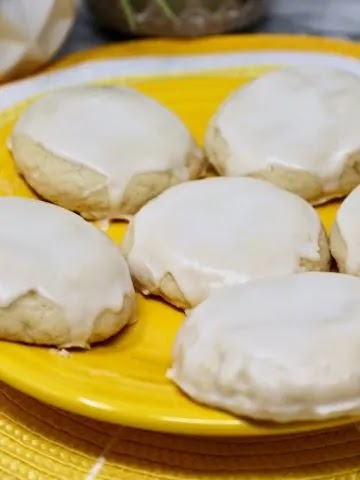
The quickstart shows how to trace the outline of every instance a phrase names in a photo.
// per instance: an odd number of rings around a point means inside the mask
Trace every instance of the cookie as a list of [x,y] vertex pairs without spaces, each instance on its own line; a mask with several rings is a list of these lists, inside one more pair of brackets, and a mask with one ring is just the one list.
[[173,349],[173,363],[168,375],[185,393],[195,400],[206,405],[222,409],[239,416],[279,422],[287,422],[307,420],[322,420],[335,417],[360,414],[360,278],[334,273],[307,272],[274,278],[260,279],[247,284],[225,288],[215,293],[190,313],[178,332]]
[[61,347],[87,347],[92,343],[107,339],[133,320],[135,299],[133,286],[127,265],[118,248],[105,234],[75,214],[57,206],[35,200],[13,197],[1,197],[0,202],[0,222],[2,226],[0,233],[0,339]]
[[134,216],[123,239],[122,250],[128,262],[135,285],[142,293],[159,295],[172,304],[181,308],[193,307],[204,300],[214,290],[223,286],[246,282],[259,277],[278,275],[310,270],[327,270],[329,266],[329,251],[327,239],[316,211],[303,199],[271,184],[257,179],[216,177],[184,183],[173,187],[147,204]]
[[269,181],[301,196],[313,204],[319,204],[334,198],[344,196],[360,183],[360,78],[350,73],[326,67],[293,66],[273,71],[262,76],[236,91],[222,104],[210,122],[205,139],[205,151],[210,162],[221,176],[249,176]]
[[356,187],[343,202],[338,210],[334,224],[331,231],[330,239],[331,253],[335,259],[340,272],[356,275],[360,276],[360,220],[359,216],[360,206],[360,187]]
[[202,174],[204,163],[203,157],[186,127],[174,114],[154,100],[129,88],[92,86],[85,86],[65,89],[49,93],[33,103],[22,115],[16,124],[9,143],[17,169],[27,182],[41,197],[70,210],[78,212],[87,219],[114,219],[123,218],[133,214],[146,202],[171,185],[197,177]]

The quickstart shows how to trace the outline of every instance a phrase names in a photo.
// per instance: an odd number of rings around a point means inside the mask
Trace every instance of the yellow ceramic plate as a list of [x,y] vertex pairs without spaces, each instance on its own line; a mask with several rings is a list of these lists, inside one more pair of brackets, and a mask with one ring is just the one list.
[[[181,394],[165,377],[165,373],[170,364],[171,347],[175,334],[184,318],[182,313],[157,300],[146,300],[139,294],[138,299],[139,322],[113,340],[88,351],[72,353],[67,359],[50,349],[0,342],[0,378],[17,388],[43,401],[73,412],[112,422],[144,429],[199,435],[260,435],[319,429],[351,421],[342,419],[324,424],[318,423],[281,426],[251,422],[233,417],[224,413],[197,405]],[[206,122],[220,101],[233,89],[268,67],[251,67],[201,74],[140,79],[112,79],[109,83],[133,84],[141,91],[153,96],[178,113],[191,129],[198,140],[202,138]],[[23,103],[0,114],[0,194],[33,195],[16,173],[5,143],[15,120],[23,108]],[[219,40],[220,49],[226,50],[256,47],[252,38],[236,37]],[[337,44],[339,50],[349,49],[348,54],[357,55],[359,48],[342,42],[329,41],[319,45],[320,51],[333,51]],[[332,223],[336,209],[335,204],[321,208],[320,213],[328,229]],[[213,48],[214,40],[191,42],[189,49],[200,53]],[[126,224],[116,223],[109,228],[109,234],[118,242],[126,229]],[[294,49],[298,48],[300,40],[277,37],[275,41]],[[171,42],[154,42],[153,49],[163,53],[170,49]],[[273,37],[264,37],[262,43],[257,37],[258,48],[276,48],[268,41]],[[108,51],[103,49],[88,55],[112,56],[116,47],[110,47]],[[314,49],[314,40],[307,39],[303,48]],[[141,49],[141,42],[127,46],[130,51]],[[171,47],[181,51],[182,42],[175,42]],[[144,42],[142,47],[145,54],[152,42]]]

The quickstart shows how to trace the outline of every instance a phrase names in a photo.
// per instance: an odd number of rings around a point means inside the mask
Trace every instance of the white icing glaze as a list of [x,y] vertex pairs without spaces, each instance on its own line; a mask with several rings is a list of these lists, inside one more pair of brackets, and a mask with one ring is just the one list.
[[121,311],[125,294],[133,295],[134,291],[127,265],[117,247],[105,234],[76,215],[64,209],[44,202],[14,197],[0,197],[0,204],[0,273],[0,306],[5,307],[28,292],[34,291],[57,304],[63,310],[71,331],[72,345],[86,346],[96,317],[107,309]]
[[127,185],[133,176],[140,173],[172,171],[179,181],[187,180],[189,176],[186,166],[187,156],[190,151],[196,152],[194,141],[183,123],[171,112],[154,100],[131,89],[118,87],[85,86],[66,89],[47,94],[27,109],[16,124],[13,135],[23,134],[53,153],[71,162],[89,167],[106,177],[108,181],[110,198],[113,205],[120,201]]
[[197,400],[207,404],[225,409],[236,414],[279,421],[318,419],[346,414],[360,413],[360,279],[355,277],[332,273],[310,272],[268,279],[263,279],[243,285],[226,288],[214,294],[191,312],[178,333],[173,350],[173,365],[168,374],[184,391]]
[[244,175],[269,169],[275,165],[307,171],[319,177],[323,183],[324,192],[337,190],[340,175],[349,156],[360,149],[360,78],[350,73],[325,67],[303,67],[299,66],[281,69],[268,73],[235,92],[220,108],[214,120],[216,126],[227,144],[230,156],[226,160],[226,175]]
[[357,187],[343,202],[337,213],[336,220],[337,225],[342,238],[345,244],[346,250],[344,253],[346,257],[345,261],[347,273],[351,273],[354,274],[360,272],[360,187]]
[[134,230],[134,242],[128,258],[131,273],[136,277],[150,276],[157,284],[168,271],[172,274],[186,298],[194,305],[205,299],[212,289],[222,286],[245,282],[257,277],[290,273],[300,269],[299,262],[300,258],[319,260],[318,242],[321,225],[316,211],[302,199],[267,182],[244,177],[232,178],[219,177],[210,179],[188,182],[171,188],[143,207],[135,216],[132,222]]

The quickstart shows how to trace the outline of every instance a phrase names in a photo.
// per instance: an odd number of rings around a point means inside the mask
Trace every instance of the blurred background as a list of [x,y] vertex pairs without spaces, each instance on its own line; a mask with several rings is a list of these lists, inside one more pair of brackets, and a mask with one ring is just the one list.
[[326,35],[351,39],[360,39],[360,0],[0,0],[0,81],[7,81],[34,72],[51,60],[72,52],[116,41],[123,41],[140,37],[192,37],[215,34],[251,32],[255,34],[262,32]]

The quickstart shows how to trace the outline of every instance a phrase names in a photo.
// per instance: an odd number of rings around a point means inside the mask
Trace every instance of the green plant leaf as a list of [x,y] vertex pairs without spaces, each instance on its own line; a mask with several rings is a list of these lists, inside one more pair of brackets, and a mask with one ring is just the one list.
[[121,7],[124,13],[127,22],[129,27],[132,31],[134,31],[136,26],[133,12],[131,4],[131,0],[119,0],[120,7]]
[[[134,12],[131,0],[118,0],[121,8],[122,9],[130,29],[134,31],[136,27]],[[176,15],[170,7],[166,0],[153,0],[160,8],[163,11],[164,15],[173,21],[176,21],[177,19]]]
[[176,16],[168,4],[165,0],[155,0],[156,4],[161,8],[166,16],[170,19],[174,21],[178,20]]

